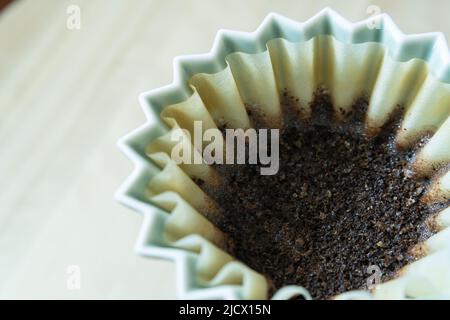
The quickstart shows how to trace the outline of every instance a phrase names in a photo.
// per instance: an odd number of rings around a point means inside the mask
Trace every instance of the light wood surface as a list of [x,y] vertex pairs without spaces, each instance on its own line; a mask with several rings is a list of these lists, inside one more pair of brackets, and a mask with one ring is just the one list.
[[[0,298],[140,298],[163,299],[175,297],[175,266],[170,262],[140,258],[134,253],[133,247],[141,222],[140,216],[116,203],[113,198],[114,191],[132,169],[131,163],[119,152],[115,145],[117,139],[144,121],[144,116],[138,105],[137,97],[140,92],[170,83],[172,74],[172,58],[178,55],[207,52],[210,48],[216,31],[221,28],[252,31],[271,10],[302,21],[326,6],[330,6],[352,21],[367,17],[367,5],[375,4],[391,15],[404,32],[442,31],[450,35],[448,19],[450,1],[299,1],[244,1],[188,0],[184,1],[150,0],[21,0],[9,6],[0,16]],[[81,30],[70,30],[66,27],[67,7],[73,4],[79,6],[81,14]],[[71,265],[79,266],[81,271],[81,287],[77,290],[67,289],[67,268]]]

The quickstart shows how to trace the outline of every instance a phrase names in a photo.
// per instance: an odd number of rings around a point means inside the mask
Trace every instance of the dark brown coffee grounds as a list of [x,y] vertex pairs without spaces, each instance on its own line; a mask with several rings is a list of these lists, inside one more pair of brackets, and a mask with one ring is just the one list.
[[224,181],[220,190],[212,189],[204,184],[200,185],[217,203],[223,215],[217,225],[230,239],[232,254],[255,270],[264,274],[272,285],[271,293],[284,285],[295,284],[305,286],[314,298],[328,298],[348,290],[365,288],[369,276],[368,267],[375,265],[382,271],[382,281],[392,278],[400,268],[415,259],[410,253],[411,247],[431,235],[424,222],[435,210],[420,201],[428,182],[415,180],[411,176],[407,166],[414,155],[414,150],[397,151],[393,145],[393,124],[374,139],[363,135],[363,116],[368,104],[363,99],[359,100],[347,116],[348,122],[337,122],[333,120],[333,108],[328,96],[323,93],[317,95],[311,106],[312,116],[308,122],[292,119],[292,113],[287,112],[285,124],[280,136],[280,167],[278,173],[272,176],[261,176],[258,165],[214,165]]

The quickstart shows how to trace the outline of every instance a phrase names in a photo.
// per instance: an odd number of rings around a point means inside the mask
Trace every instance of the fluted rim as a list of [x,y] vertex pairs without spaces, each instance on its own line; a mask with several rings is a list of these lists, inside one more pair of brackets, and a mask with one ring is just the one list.
[[[157,208],[137,196],[135,190],[141,186],[143,181],[147,181],[154,169],[151,162],[146,155],[142,137],[150,135],[160,135],[167,130],[159,121],[159,114],[165,106],[181,102],[190,97],[192,91],[187,82],[196,73],[217,73],[226,67],[225,57],[232,52],[257,53],[267,50],[266,43],[273,38],[282,38],[291,42],[303,42],[320,35],[331,35],[343,43],[352,44],[374,42],[384,45],[388,54],[396,61],[407,61],[413,59],[422,59],[428,64],[430,73],[441,82],[450,83],[450,55],[444,35],[440,32],[408,35],[403,34],[388,15],[384,14],[354,23],[348,21],[331,9],[326,8],[305,22],[297,22],[275,13],[269,13],[255,32],[242,32],[226,30],[219,30],[215,38],[211,51],[205,54],[176,57],[173,62],[173,81],[169,85],[142,93],[139,97],[140,104],[146,116],[146,122],[119,140],[117,145],[133,163],[134,169],[117,191],[115,197],[122,204],[144,214],[144,219],[136,246],[137,252],[142,255],[172,260],[176,262],[177,278],[177,293],[180,298],[206,298],[211,299],[220,298],[231,299],[240,298],[237,286],[220,286],[208,288],[197,288],[190,278],[194,272],[192,260],[196,258],[193,253],[181,249],[165,247],[153,243],[148,238],[153,236],[157,237],[160,224],[160,213]],[[366,25],[376,18],[380,28],[369,29]]]

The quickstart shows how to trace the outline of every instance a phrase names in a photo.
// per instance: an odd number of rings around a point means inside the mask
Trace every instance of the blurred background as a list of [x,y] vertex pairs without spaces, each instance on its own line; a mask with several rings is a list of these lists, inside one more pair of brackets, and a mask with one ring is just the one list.
[[0,298],[108,299],[112,298],[155,299],[175,299],[175,267],[173,263],[138,257],[133,251],[142,216],[117,204],[113,198],[114,191],[132,170],[132,165],[117,149],[115,143],[118,138],[144,122],[137,98],[139,93],[171,82],[173,57],[184,54],[202,53],[210,50],[216,31],[221,28],[253,31],[271,10],[302,22],[328,5],[351,21],[361,20],[373,14],[374,6],[389,14],[405,33],[443,31],[448,39],[450,32],[450,0],[380,0],[376,1],[274,0],[178,0],[0,0]]

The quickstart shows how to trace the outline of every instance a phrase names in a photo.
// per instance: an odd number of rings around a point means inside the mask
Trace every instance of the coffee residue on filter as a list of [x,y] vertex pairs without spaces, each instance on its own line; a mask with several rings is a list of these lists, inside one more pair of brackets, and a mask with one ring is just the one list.
[[432,234],[424,221],[447,204],[430,206],[420,201],[429,183],[427,179],[418,180],[412,177],[408,168],[416,149],[398,151],[393,144],[398,119],[394,116],[375,138],[364,135],[364,118],[367,108],[367,99],[358,99],[349,112],[341,112],[346,121],[336,121],[330,97],[325,91],[319,90],[311,104],[312,116],[308,119],[297,115],[294,106],[297,100],[286,93],[282,94],[285,119],[280,135],[280,147],[279,172],[274,176],[260,176],[259,165],[213,165],[221,178],[220,190],[199,182],[200,187],[216,202],[221,211],[220,218],[215,225],[229,237],[231,254],[255,270],[266,276],[270,284],[269,295],[285,285],[300,285],[308,289],[314,299],[329,298],[346,291],[366,288],[369,266],[377,266],[381,272],[381,281],[392,279],[400,269],[417,258],[410,253],[412,247]]

